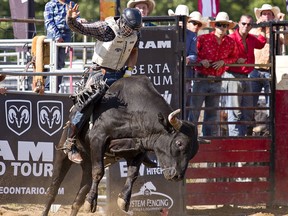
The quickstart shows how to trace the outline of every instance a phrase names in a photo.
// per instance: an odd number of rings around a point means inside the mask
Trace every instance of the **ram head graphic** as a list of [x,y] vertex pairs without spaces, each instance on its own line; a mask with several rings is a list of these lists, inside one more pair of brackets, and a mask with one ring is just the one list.
[[39,101],[37,105],[38,112],[38,122],[40,129],[46,133],[51,136],[61,129],[63,124],[63,106],[62,102],[56,101]]
[[31,102],[26,100],[7,100],[5,103],[6,123],[9,129],[15,133],[20,136],[30,128],[32,123],[32,109]]

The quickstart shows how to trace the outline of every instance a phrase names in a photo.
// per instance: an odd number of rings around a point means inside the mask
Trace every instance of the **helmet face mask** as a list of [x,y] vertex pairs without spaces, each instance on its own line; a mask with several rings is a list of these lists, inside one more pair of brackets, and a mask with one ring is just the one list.
[[119,23],[120,30],[120,34],[125,37],[128,37],[133,34],[134,30],[129,27],[125,22],[126,21],[122,19],[124,18],[120,18]]

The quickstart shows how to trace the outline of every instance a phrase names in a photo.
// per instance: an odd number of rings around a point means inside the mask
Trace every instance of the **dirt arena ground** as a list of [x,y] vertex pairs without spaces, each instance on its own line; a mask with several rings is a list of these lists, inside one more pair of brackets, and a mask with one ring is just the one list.
[[[204,206],[196,209],[191,208],[193,207],[188,208],[187,216],[242,216],[288,216],[288,207],[284,208],[267,209],[264,207],[233,207],[229,206],[214,208]],[[42,205],[30,205],[10,204],[0,205],[0,216],[37,216],[41,214],[43,207]],[[68,216],[70,212],[70,206],[61,206],[59,210],[55,213],[49,213],[49,216]],[[89,213],[79,212],[78,216],[105,216],[104,212],[100,209],[96,214]],[[160,216],[160,212],[159,215]]]

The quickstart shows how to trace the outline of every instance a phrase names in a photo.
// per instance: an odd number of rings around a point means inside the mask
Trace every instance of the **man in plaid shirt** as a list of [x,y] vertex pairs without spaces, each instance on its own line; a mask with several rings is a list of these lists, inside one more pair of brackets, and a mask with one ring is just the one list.
[[[71,42],[72,32],[66,22],[67,6],[71,3],[74,7],[75,3],[73,1],[67,0],[51,0],[46,3],[44,11],[44,22],[47,33],[47,38],[50,39],[54,40],[59,43],[66,42]],[[66,59],[65,47],[58,47],[58,59],[56,67],[58,69],[62,69],[65,65],[65,57]],[[44,87],[49,89],[50,85],[49,79],[47,79]],[[58,85],[60,84],[62,80],[62,76],[58,76],[57,79]],[[81,22],[85,22],[87,20],[83,19],[81,19],[78,15],[77,20],[77,21]]]
[[131,76],[134,67],[137,61],[138,55],[138,47],[140,39],[140,32],[139,30],[142,26],[142,19],[140,11],[134,8],[128,8],[124,10],[120,18],[118,19],[111,17],[106,18],[105,21],[97,21],[93,23],[81,23],[76,20],[80,13],[78,11],[79,5],[70,3],[67,13],[67,23],[71,30],[87,36],[91,36],[97,39],[94,50],[92,61],[98,73],[92,75],[88,81],[84,89],[78,93],[73,97],[75,102],[74,109],[71,113],[68,128],[68,136],[64,146],[65,151],[68,153],[68,158],[75,163],[81,163],[82,158],[76,146],[76,140],[75,138],[78,132],[87,121],[90,116],[86,109],[89,105],[97,103],[103,96],[107,89],[107,85],[109,86],[122,77],[127,77]]

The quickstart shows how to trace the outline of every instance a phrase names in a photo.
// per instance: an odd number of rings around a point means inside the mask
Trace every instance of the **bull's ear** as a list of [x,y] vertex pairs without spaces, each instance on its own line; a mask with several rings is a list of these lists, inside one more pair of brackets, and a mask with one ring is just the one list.
[[165,129],[166,130],[170,133],[173,131],[173,127],[169,124],[171,123],[168,123],[168,118],[165,118],[162,113],[158,113],[158,120],[161,125],[163,125],[163,126]]
[[163,126],[164,124],[165,119],[162,113],[158,113],[158,120]]

